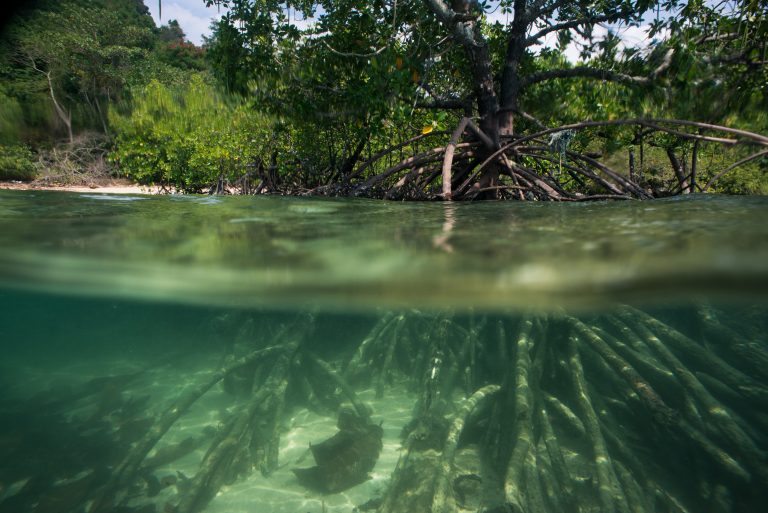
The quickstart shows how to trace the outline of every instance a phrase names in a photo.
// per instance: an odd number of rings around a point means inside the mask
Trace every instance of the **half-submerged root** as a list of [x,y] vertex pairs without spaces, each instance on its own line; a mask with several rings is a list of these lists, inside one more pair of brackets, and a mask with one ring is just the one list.
[[[427,199],[446,200],[503,199],[549,201],[571,201],[645,199],[660,196],[704,192],[730,171],[766,155],[768,138],[762,135],[723,126],[672,119],[626,119],[578,123],[552,128],[545,128],[535,133],[504,138],[496,143],[467,117],[462,117],[452,132],[442,131],[421,135],[377,153],[365,161],[351,174],[333,171],[326,184],[309,190],[299,187],[294,191],[281,188],[273,192],[327,195],[360,195],[390,199],[423,200]],[[687,177],[678,157],[673,151],[668,152],[674,178],[669,184],[634,171],[633,162],[628,173],[618,172],[602,162],[610,155],[595,155],[587,152],[587,147],[594,148],[593,140],[604,138],[616,138],[619,130],[635,135],[635,144],[661,136],[681,144],[695,144],[694,157],[705,146],[714,149],[737,148],[733,153],[733,164],[715,173],[703,187],[695,181],[696,163]],[[391,159],[393,152],[426,138],[434,141],[435,136],[443,137],[443,146],[431,146],[426,151],[415,145],[412,153],[393,165]]]

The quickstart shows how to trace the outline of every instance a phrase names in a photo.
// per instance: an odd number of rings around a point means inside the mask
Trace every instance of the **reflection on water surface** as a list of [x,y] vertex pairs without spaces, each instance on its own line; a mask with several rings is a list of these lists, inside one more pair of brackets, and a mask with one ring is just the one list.
[[759,295],[768,283],[768,201],[762,198],[699,197],[646,202],[564,204],[514,203],[452,204],[404,204],[363,200],[229,197],[176,197],[134,196],[142,201],[125,201],[125,196],[0,190],[0,283],[29,289],[231,306],[311,306],[349,308],[389,306],[506,308],[535,305],[547,308],[659,297],[689,298],[690,293]]

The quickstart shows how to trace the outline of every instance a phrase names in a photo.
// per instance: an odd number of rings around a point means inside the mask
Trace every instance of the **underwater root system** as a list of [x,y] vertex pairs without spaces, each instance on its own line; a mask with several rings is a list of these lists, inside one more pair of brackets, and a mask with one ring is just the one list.
[[[284,465],[299,466],[278,459],[287,417],[297,408],[310,407],[338,420],[336,434],[310,446],[314,461],[292,469],[298,483],[321,499],[365,482],[383,449],[381,424],[372,405],[360,398],[360,391],[369,390],[379,398],[395,383],[407,385],[413,399],[412,415],[401,434],[398,462],[385,486],[356,510],[383,513],[432,512],[538,513],[755,512],[768,500],[768,462],[765,455],[768,426],[768,388],[765,384],[768,349],[758,336],[706,303],[681,318],[655,316],[627,305],[593,317],[560,313],[508,315],[416,311],[388,312],[379,317],[359,343],[333,354],[318,354],[314,315],[302,315],[280,326],[260,327],[260,336],[241,336],[228,347],[220,368],[167,404],[157,416],[142,416],[142,399],[135,396],[107,409],[111,418],[121,417],[121,428],[89,438],[86,433],[70,434],[71,442],[102,447],[80,463],[58,464],[30,477],[18,491],[0,490],[0,511],[174,512],[200,513],[230,485],[259,472],[265,477]],[[196,436],[171,445],[163,437],[211,389],[221,386],[236,403]],[[104,378],[45,403],[49,416],[77,404],[98,416],[105,389],[119,395],[141,374]],[[153,471],[200,448],[205,450],[194,475],[159,478]],[[178,491],[157,501],[159,490],[174,485]],[[0,482],[5,488],[14,478],[3,470]],[[133,421],[132,438],[123,429]]]

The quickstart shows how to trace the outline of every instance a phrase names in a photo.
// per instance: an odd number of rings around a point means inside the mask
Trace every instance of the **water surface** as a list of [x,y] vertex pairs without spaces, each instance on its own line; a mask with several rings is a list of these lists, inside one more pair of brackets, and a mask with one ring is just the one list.
[[761,295],[768,282],[768,198],[701,196],[646,202],[608,202],[571,204],[510,202],[473,204],[416,203],[404,204],[369,200],[184,196],[132,196],[0,190],[0,284],[70,294],[103,295],[231,306],[279,305],[351,308],[389,306],[508,308],[535,305],[550,307],[632,299],[645,296],[689,298],[691,294]]
[[538,203],[406,204],[364,200],[254,197],[152,196],[0,190],[0,513],[126,512],[405,513],[425,511],[567,513],[754,513],[768,501],[768,199],[701,196],[646,202],[563,204]]

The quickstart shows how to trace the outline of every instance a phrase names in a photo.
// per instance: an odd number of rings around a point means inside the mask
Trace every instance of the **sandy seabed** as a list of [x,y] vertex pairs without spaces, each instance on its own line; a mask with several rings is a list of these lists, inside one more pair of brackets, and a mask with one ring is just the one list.
[[[384,398],[376,398],[373,389],[357,390],[359,398],[373,409],[372,422],[381,423],[383,430],[383,450],[367,481],[339,493],[323,494],[303,487],[292,472],[292,468],[313,466],[314,462],[309,450],[309,444],[321,442],[337,432],[336,415],[319,413],[303,407],[291,408],[281,429],[278,469],[266,477],[257,470],[222,488],[203,511],[207,513],[350,513],[358,511],[357,506],[382,495],[396,466],[401,450],[400,432],[410,419],[415,398],[401,385],[389,386]],[[124,391],[132,397],[150,396],[149,417],[156,417],[177,397],[208,378],[213,370],[209,354],[206,358],[193,357],[182,363],[158,366],[142,372],[141,377]],[[62,366],[37,368],[19,363],[10,367],[3,366],[19,387],[31,393],[75,385],[96,377],[135,372],[146,366],[146,362],[84,359],[80,362]],[[238,402],[228,395],[220,384],[209,391],[186,412],[147,456],[152,457],[158,450],[191,437],[199,436],[206,427],[217,427],[223,415],[238,408]],[[197,471],[209,444],[205,445],[173,462],[154,469],[153,474],[158,479],[180,476],[191,479]],[[137,497],[129,502],[129,506],[139,508],[153,502],[158,511],[165,511],[167,506],[178,502],[181,490],[178,484],[164,488],[155,498]],[[10,485],[15,491],[23,486],[22,482]]]

